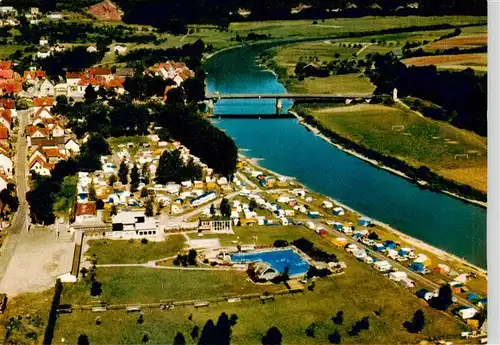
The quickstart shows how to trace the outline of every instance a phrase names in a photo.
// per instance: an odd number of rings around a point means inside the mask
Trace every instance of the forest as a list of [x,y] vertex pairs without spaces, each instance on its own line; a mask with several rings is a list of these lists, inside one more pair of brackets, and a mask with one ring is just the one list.
[[[152,25],[162,30],[174,31],[179,33],[185,31],[185,25],[189,23],[211,23],[227,27],[230,21],[285,19],[318,19],[334,17],[356,17],[370,15],[487,15],[487,2],[479,0],[443,0],[439,1],[431,0],[421,0],[417,2],[417,6],[408,6],[413,2],[406,0],[353,0],[348,2],[343,0],[314,0],[310,2],[311,8],[304,8],[299,12],[292,15],[291,10],[304,2],[296,0],[274,0],[270,1],[244,0],[227,1],[223,0],[209,0],[203,1],[189,0],[114,0],[124,12],[124,21],[128,23]],[[101,1],[95,0],[4,0],[2,5],[13,5],[17,7],[38,7],[43,11],[66,10],[78,11]],[[248,9],[252,13],[247,17],[242,17],[237,10],[241,8]]]
[[424,107],[420,109],[424,115],[449,122],[455,126],[473,131],[482,136],[487,136],[487,74],[476,74],[470,67],[461,72],[438,71],[436,66],[408,67],[390,53],[385,55],[375,54],[369,58],[375,67],[367,72],[371,82],[377,86],[375,94],[392,93],[393,88],[397,88],[399,97],[410,96],[417,97],[430,102],[441,107],[442,111],[435,112],[436,107]]

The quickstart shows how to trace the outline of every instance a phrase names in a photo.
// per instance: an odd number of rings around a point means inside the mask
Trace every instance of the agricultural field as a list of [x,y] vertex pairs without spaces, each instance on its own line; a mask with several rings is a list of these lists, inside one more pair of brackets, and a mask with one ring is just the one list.
[[487,34],[485,31],[484,33],[480,33],[468,35],[461,35],[454,37],[430,43],[425,46],[426,50],[448,49],[453,48],[457,48],[464,49],[481,47],[487,45]]
[[[486,191],[487,185],[487,168],[486,139],[468,131],[459,129],[449,124],[422,117],[412,112],[396,108],[379,105],[356,105],[344,107],[309,109],[305,111],[314,116],[321,124],[352,141],[381,153],[399,158],[416,167],[424,165],[446,178],[470,185],[482,191]],[[468,158],[463,157],[464,152],[468,154]]]
[[185,240],[184,235],[170,235],[163,241],[156,242],[154,241],[149,241],[146,243],[142,243],[141,240],[88,240],[89,250],[84,254],[89,258],[95,254],[99,264],[133,264],[146,263],[149,261],[174,256],[184,248]]
[[463,70],[462,69],[470,68],[482,72],[487,72],[487,53],[474,53],[472,54],[443,55],[416,57],[402,60],[407,66],[420,66],[435,65],[439,68],[444,69]]

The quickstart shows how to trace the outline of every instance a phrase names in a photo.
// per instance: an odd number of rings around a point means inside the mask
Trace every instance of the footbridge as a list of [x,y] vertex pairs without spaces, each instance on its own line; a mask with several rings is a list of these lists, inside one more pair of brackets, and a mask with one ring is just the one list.
[[226,99],[230,100],[247,99],[274,99],[276,106],[276,115],[280,115],[282,106],[282,99],[288,99],[296,101],[321,102],[331,102],[338,103],[340,102],[348,104],[354,101],[369,101],[374,96],[371,94],[363,94],[359,93],[345,94],[319,94],[297,93],[271,94],[261,93],[263,94],[233,94],[207,93],[204,100],[208,101],[209,108],[213,108],[214,102]]

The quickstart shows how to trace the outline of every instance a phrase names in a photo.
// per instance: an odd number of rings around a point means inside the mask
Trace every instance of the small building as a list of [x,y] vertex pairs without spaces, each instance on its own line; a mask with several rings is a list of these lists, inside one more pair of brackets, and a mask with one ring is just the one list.
[[39,44],[40,46],[44,46],[49,44],[49,42],[48,38],[44,37],[41,37],[39,40]]
[[382,272],[387,272],[391,270],[392,268],[391,264],[387,261],[376,261],[373,266],[379,271]]
[[82,222],[93,221],[97,220],[97,210],[95,202],[88,202],[86,203],[78,203],[76,209],[76,214],[75,221],[78,222]]
[[122,45],[115,45],[113,48],[113,52],[117,54],[123,54],[127,51],[127,47],[126,47]]
[[277,271],[273,268],[267,263],[263,262],[257,262],[255,263],[254,264],[254,273],[256,278],[260,280],[271,280],[279,276],[280,276],[280,272]]
[[87,47],[86,51],[89,53],[94,53],[98,52],[98,50],[96,46],[94,45],[89,45],[91,46]]
[[201,231],[211,231],[221,233],[233,233],[232,225],[232,221],[229,219],[216,220],[214,219],[200,218],[199,221],[199,225],[198,230]]
[[196,198],[191,201],[191,205],[194,207],[196,207],[202,204],[210,201],[215,199],[216,197],[216,193],[213,191],[206,193]]
[[141,211],[122,211],[112,217],[112,235],[116,237],[125,238],[138,238],[151,236],[156,237],[160,234],[156,220],[152,217],[148,217]]
[[393,272],[389,273],[389,279],[396,281],[396,282],[401,280],[402,279],[407,277],[407,274],[405,272],[399,271],[395,271],[397,272]]
[[78,143],[73,139],[68,139],[64,145],[66,150],[69,154],[78,154],[80,150],[80,147]]
[[473,317],[477,314],[477,310],[475,308],[469,307],[470,308],[465,308],[461,309],[457,312],[460,317],[464,320],[469,319]]

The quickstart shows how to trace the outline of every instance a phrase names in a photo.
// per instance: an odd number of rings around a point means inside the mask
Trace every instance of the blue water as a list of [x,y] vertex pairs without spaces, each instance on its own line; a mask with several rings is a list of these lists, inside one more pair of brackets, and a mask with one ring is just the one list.
[[[234,139],[239,148],[248,150],[244,154],[253,158],[262,158],[261,165],[284,175],[295,177],[310,189],[338,200],[367,216],[381,221],[411,236],[462,257],[479,266],[486,268],[486,209],[445,195],[418,188],[415,184],[345,153],[308,131],[294,119],[217,119],[214,123]],[[255,57],[262,48],[247,47],[242,49],[229,50],[216,55],[205,64],[205,69],[208,73],[207,85],[210,92],[231,93],[285,93],[286,91],[273,74],[255,65]],[[215,104],[214,114],[274,114],[274,100],[221,100]],[[293,103],[283,102],[283,111],[287,111]]]
[[309,264],[291,249],[283,250],[267,251],[255,253],[242,253],[232,254],[231,257],[232,262],[254,262],[259,261],[268,263],[273,269],[283,274],[285,267],[289,267],[289,275],[292,276],[306,273],[309,268]]

